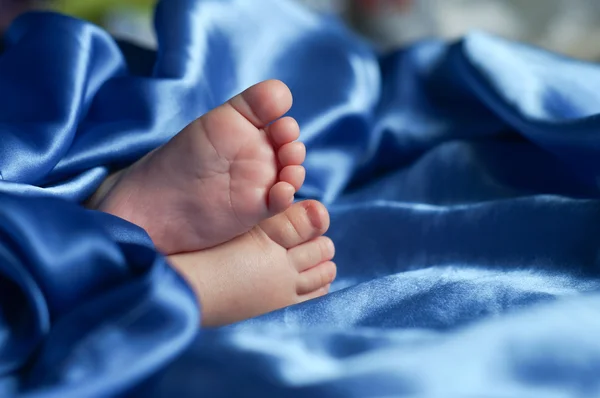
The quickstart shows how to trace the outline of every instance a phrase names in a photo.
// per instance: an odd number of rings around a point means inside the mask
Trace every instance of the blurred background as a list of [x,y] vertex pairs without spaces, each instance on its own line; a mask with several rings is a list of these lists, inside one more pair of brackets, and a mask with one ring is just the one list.
[[[511,39],[530,43],[574,57],[591,60],[600,60],[600,0],[294,0],[320,12],[338,15],[360,34],[371,40],[384,51],[423,38],[438,37],[451,39],[461,36],[474,29],[487,31]],[[48,7],[89,20],[104,27],[116,36],[129,39],[143,45],[153,47],[155,43],[152,27],[152,11],[154,0],[0,0],[0,28],[5,27],[13,16],[29,7]]]

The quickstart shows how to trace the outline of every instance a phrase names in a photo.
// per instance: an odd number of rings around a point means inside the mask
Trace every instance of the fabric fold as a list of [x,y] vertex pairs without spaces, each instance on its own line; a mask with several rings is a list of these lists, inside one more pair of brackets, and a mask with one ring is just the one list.
[[[0,395],[25,397],[176,396],[241,397],[274,396],[304,397],[429,396],[577,397],[598,395],[600,367],[597,313],[600,277],[598,259],[600,215],[598,184],[600,147],[597,141],[599,67],[476,32],[452,43],[429,39],[383,55],[333,19],[316,15],[288,0],[162,0],[157,7],[155,21],[158,49],[153,51],[115,40],[96,26],[50,12],[23,15],[8,31],[0,61],[0,330]],[[295,96],[291,115],[298,120],[307,149],[307,181],[297,197],[324,200],[333,216],[329,235],[337,246],[338,277],[330,295],[218,330],[199,330],[200,311],[191,290],[171,269],[142,229],[109,215],[82,209],[78,204],[92,194],[109,172],[127,166],[167,141],[190,122],[254,83],[273,78],[284,80]]]

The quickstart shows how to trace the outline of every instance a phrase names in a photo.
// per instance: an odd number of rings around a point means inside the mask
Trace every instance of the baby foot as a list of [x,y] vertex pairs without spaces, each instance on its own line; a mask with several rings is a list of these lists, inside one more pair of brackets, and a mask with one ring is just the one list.
[[169,261],[187,280],[196,293],[202,307],[202,326],[221,326],[256,316],[326,294],[336,274],[336,266],[331,260],[334,255],[334,245],[330,239],[322,235],[329,227],[329,215],[323,205],[314,201],[303,201],[295,204],[283,213],[263,221],[247,233],[222,245],[198,252],[170,256]]
[[262,220],[283,211],[291,205],[295,193],[304,182],[305,171],[302,166],[306,153],[304,145],[298,141],[299,127],[295,120],[289,117],[281,118],[291,107],[292,97],[288,88],[280,81],[267,81],[254,86],[193,122],[166,144],[146,156],[119,175],[115,176],[110,188],[100,201],[98,209],[118,216],[142,227],[148,232],[158,249],[168,254],[196,251],[215,246],[247,232]]

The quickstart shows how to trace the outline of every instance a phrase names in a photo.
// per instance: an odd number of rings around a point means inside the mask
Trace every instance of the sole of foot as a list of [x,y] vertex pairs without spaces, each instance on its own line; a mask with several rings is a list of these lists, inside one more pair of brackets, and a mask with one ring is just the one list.
[[112,178],[109,187],[100,190],[102,197],[93,199],[98,209],[120,217],[140,226],[147,231],[159,250],[166,254],[193,252],[215,246],[249,231],[261,221],[285,210],[293,203],[294,195],[304,182],[305,170],[302,165],[306,155],[304,144],[295,140],[299,139],[299,126],[292,117],[282,117],[292,106],[292,96],[286,85],[276,79],[255,85],[194,121],[167,143]]

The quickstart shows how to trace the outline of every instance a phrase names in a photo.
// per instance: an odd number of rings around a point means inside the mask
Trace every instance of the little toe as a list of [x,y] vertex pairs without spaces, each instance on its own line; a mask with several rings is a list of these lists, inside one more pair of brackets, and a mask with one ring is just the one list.
[[283,116],[292,107],[292,95],[289,89],[283,82],[276,80],[268,80],[257,84],[249,88],[229,101],[230,105],[258,128],[263,128],[275,120]]
[[287,166],[282,169],[279,177],[280,181],[285,182],[293,186],[296,192],[301,188],[305,180],[306,174],[305,167],[298,165],[293,165],[291,166]]
[[288,251],[288,257],[299,272],[303,272],[323,262],[333,259],[335,252],[335,247],[333,242],[329,237],[321,236],[311,241],[293,248]]
[[315,291],[304,295],[300,295],[298,300],[299,302],[303,302],[314,299],[324,296],[328,294],[330,289],[330,285],[328,285]]
[[276,214],[280,213],[289,207],[293,203],[294,197],[296,190],[293,185],[292,185],[287,182],[279,182],[271,188],[269,192],[268,205],[269,209],[272,214]]
[[304,295],[309,294],[325,287],[333,282],[336,276],[337,270],[335,263],[327,261],[299,274],[297,282],[297,295]]
[[285,211],[260,223],[260,228],[276,243],[288,249],[309,241],[322,235],[326,232],[329,227],[330,220],[328,212],[324,205],[319,202],[312,200],[306,200],[292,205]]
[[279,149],[278,154],[278,159],[281,166],[283,167],[291,165],[299,165],[303,163],[305,159],[306,155],[306,147],[302,142],[296,141],[284,145]]
[[296,120],[291,117],[284,117],[277,120],[270,125],[266,128],[266,132],[276,149],[286,144],[292,142],[298,139],[300,135],[300,129],[298,124]]

